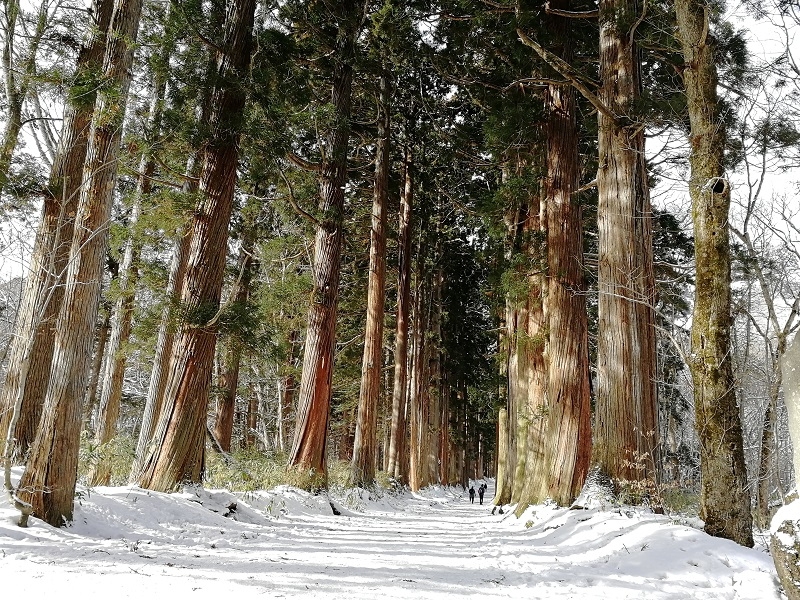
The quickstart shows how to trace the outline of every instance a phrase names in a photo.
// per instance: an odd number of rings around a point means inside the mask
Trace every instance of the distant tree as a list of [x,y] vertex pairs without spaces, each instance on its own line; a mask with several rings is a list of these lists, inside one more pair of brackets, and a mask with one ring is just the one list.
[[251,196],[251,200],[243,211],[240,236],[240,248],[236,272],[236,280],[230,292],[231,301],[226,310],[229,317],[224,324],[227,341],[223,354],[222,365],[219,381],[220,394],[217,401],[213,432],[222,450],[226,452],[231,452],[236,402],[238,392],[243,355],[248,346],[253,347],[251,336],[253,327],[257,317],[251,300],[258,263],[255,252],[256,241],[259,234],[259,215],[263,208],[259,206],[263,200]]
[[[12,161],[24,124],[31,121],[26,118],[23,112],[26,102],[36,95],[36,86],[40,64],[39,52],[44,44],[49,30],[53,28],[55,14],[49,2],[41,2],[36,13],[32,15],[26,14],[27,7],[17,0],[8,0],[2,4],[3,10],[2,29],[3,33],[2,62],[3,90],[6,111],[3,130],[0,136],[0,193],[7,192],[15,193],[14,189],[7,189],[11,173]],[[60,8],[61,2],[56,2],[56,11]]]

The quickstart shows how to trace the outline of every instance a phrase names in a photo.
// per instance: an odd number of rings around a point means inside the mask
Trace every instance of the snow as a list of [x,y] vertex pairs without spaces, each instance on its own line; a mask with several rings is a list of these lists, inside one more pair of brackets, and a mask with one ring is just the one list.
[[[747,549],[643,509],[609,506],[576,511],[544,505],[530,508],[518,519],[509,511],[493,514],[490,502],[472,504],[461,488],[428,488],[419,493],[379,494],[353,489],[317,496],[284,485],[271,490],[235,495],[227,491],[190,488],[175,494],[156,493],[133,487],[80,488],[73,525],[58,530],[34,518],[27,530],[16,527],[16,514],[4,498],[0,503],[0,578],[5,597],[46,597],[63,592],[86,599],[222,598],[413,598],[418,599],[491,598],[639,600],[694,599],[779,600],[781,596],[770,556],[762,550]],[[334,516],[330,501],[341,514]]]
[[771,536],[785,548],[792,551],[800,542],[795,536],[780,530],[782,525],[787,522],[794,525],[789,529],[796,532],[800,530],[800,500],[796,500],[783,506],[776,512],[771,521],[770,530]]

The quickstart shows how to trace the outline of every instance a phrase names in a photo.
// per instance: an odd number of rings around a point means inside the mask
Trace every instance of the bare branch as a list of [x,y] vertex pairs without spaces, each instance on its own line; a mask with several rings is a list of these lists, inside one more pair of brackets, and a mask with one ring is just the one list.
[[549,0],[544,4],[545,12],[548,14],[575,19],[595,19],[599,17],[599,10],[583,11],[569,11],[551,8]]
[[321,229],[322,225],[318,219],[300,207],[296,200],[292,185],[282,170],[279,170],[279,174],[287,187],[289,201],[294,210],[302,217],[316,226]]

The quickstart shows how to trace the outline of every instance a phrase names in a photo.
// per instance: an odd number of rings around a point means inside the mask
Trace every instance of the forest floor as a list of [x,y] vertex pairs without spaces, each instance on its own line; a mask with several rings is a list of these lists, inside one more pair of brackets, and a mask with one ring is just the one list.
[[[20,529],[4,497],[0,502],[0,585],[6,598],[79,597],[84,600],[107,599],[170,600],[237,598],[412,599],[479,598],[615,600],[717,599],[780,600],[781,596],[770,556],[762,549],[745,549],[729,541],[712,538],[684,522],[637,508],[612,506],[572,511],[549,506],[532,507],[519,520],[511,513],[491,515],[490,493],[481,506],[476,495],[474,505],[460,488],[429,488],[418,494],[373,494],[356,489],[318,497],[289,487],[237,495],[221,490],[190,489],[178,494],[162,494],[131,487],[80,489],[73,525],[58,530],[32,518],[30,528]],[[341,514],[334,516],[330,500]]]

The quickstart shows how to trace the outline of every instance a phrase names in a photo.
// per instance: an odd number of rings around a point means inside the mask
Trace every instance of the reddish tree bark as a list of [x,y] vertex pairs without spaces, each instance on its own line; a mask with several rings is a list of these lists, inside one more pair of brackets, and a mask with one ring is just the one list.
[[246,94],[240,82],[247,77],[247,70],[251,59],[255,0],[239,0],[229,9],[223,45],[218,51],[217,74],[212,96],[212,110],[209,126],[212,133],[202,149],[199,189],[201,201],[190,224],[191,236],[188,262],[181,292],[181,301],[187,318],[176,335],[170,362],[170,372],[165,389],[163,405],[149,453],[144,463],[138,484],[149,489],[168,491],[184,481],[199,482],[203,471],[207,406],[216,341],[216,330],[227,249],[228,228],[232,210],[238,160],[238,143]]
[[[579,156],[575,93],[571,86],[551,84],[546,93],[547,124],[546,176],[543,186],[546,207],[545,226],[547,239],[545,317],[547,335],[545,352],[547,377],[540,414],[534,416],[541,424],[530,432],[525,488],[517,508],[518,513],[528,505],[542,502],[549,498],[562,505],[571,503],[580,491],[588,471],[591,452],[591,416],[588,355],[588,328],[583,276],[582,221],[581,208],[574,195],[579,185]],[[568,63],[571,59],[566,18],[550,16],[550,30],[560,46],[557,54]],[[555,0],[552,8],[569,10],[569,2]]]
[[599,269],[598,278],[599,296],[598,379],[593,463],[615,483],[657,478],[658,459],[655,331],[654,303],[655,299],[652,240],[652,213],[647,182],[644,129],[634,112],[641,92],[639,53],[633,38],[641,5],[634,0],[601,0],[599,7],[600,21],[600,103],[604,110],[598,110],[599,142],[598,195]]
[[322,220],[317,227],[313,269],[314,289],[308,316],[305,351],[299,392],[294,442],[289,460],[289,466],[310,476],[309,487],[327,485],[326,447],[330,410],[331,390],[343,231],[344,190],[347,179],[347,154],[350,132],[351,95],[356,38],[361,27],[363,5],[347,0],[337,5],[338,31],[333,57],[334,62],[332,84],[331,104],[335,115],[335,125],[329,134],[326,146],[328,150],[320,169],[319,204]]

